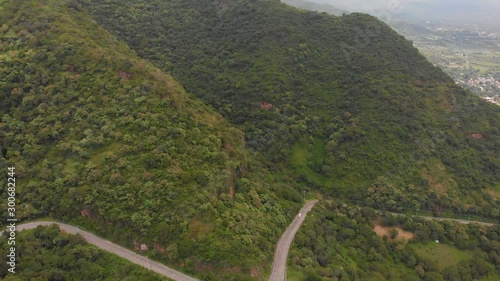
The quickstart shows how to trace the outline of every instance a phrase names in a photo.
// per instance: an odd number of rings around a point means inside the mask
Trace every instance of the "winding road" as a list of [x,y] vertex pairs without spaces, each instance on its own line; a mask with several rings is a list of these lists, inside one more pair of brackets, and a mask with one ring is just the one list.
[[477,224],[485,226],[493,226],[496,224],[492,223],[479,221],[469,220],[458,219],[444,218],[439,217],[423,216],[416,216],[418,217],[429,220],[444,221],[452,221],[457,222],[463,224]]
[[[55,224],[59,226],[61,230],[68,233],[81,235],[87,242],[96,246],[104,250],[126,259],[131,262],[144,267],[168,278],[178,281],[198,281],[198,280],[175,270],[160,263],[151,260],[147,257],[142,256],[134,252],[124,248],[110,241],[98,237],[93,234],[70,225],[57,222],[31,222],[29,223],[21,224],[16,226],[18,232],[19,231],[33,229],[39,226],[47,226]],[[3,230],[0,235],[3,235]]]
[[[413,217],[416,217],[428,220],[443,221],[450,221],[457,222],[463,224],[477,224],[485,226],[492,226],[497,225],[494,223],[479,221],[461,219],[457,219],[440,217],[426,216],[417,215]],[[395,213],[391,212],[385,212],[387,214],[389,214],[397,216],[406,216],[406,214]],[[375,211],[382,216],[384,212],[379,210]]]
[[307,214],[318,201],[319,200],[315,200],[308,203],[303,207],[284,233],[278,242],[275,252],[273,263],[272,270],[269,281],[283,281],[284,279],[285,273],[288,254],[291,244],[296,233],[303,222]]
[[[176,281],[199,281],[199,280],[182,273],[160,263],[151,260],[134,252],[120,246],[112,242],[99,237],[91,233],[70,225],[58,222],[48,221],[40,221],[21,224],[16,226],[16,231],[33,229],[39,226],[49,226],[55,224],[59,226],[62,231],[71,234],[79,234],[89,243],[94,245],[104,250],[117,255],[131,262],[144,267],[161,275]],[[318,201],[317,200],[306,203],[284,233],[280,239],[276,248],[271,276],[269,280],[277,280],[282,281],[284,277],[289,249],[296,233],[303,222],[307,214]],[[0,231],[0,235],[3,235],[4,231]]]
[[[58,222],[48,221],[39,221],[21,224],[16,226],[16,231],[20,231],[24,230],[33,229],[39,226],[47,226],[55,224],[59,226],[61,230],[71,234],[79,234],[89,243],[94,245],[104,250],[117,255],[131,262],[144,267],[161,275],[176,281],[198,281],[198,280],[164,265],[120,246],[110,241],[101,238],[91,233],[70,225]],[[319,200],[307,202],[294,219],[279,240],[275,251],[271,274],[268,281],[280,281],[284,280],[288,254],[290,247],[295,235],[305,219],[307,214]],[[443,221],[453,221],[465,224],[474,223],[487,226],[492,226],[496,224],[485,222],[422,216],[417,216],[425,219]],[[396,215],[403,215],[405,214],[390,213]],[[6,231],[0,231],[1,236]]]
[[418,217],[429,220],[444,221],[450,221],[457,222],[463,224],[477,224],[485,226],[492,226],[497,225],[494,223],[486,222],[471,220],[460,219],[444,218],[440,217],[422,216],[418,216]]

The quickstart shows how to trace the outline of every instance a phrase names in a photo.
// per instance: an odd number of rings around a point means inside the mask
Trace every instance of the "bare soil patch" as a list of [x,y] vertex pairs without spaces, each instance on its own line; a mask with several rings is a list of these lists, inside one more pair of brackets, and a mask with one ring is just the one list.
[[394,240],[396,241],[405,240],[409,240],[413,239],[415,235],[413,233],[405,231],[402,229],[398,227],[385,227],[378,224],[374,227],[373,231],[379,236],[382,237],[385,235],[390,240],[394,239],[391,239],[391,230],[395,228],[398,232],[398,234]]
[[490,190],[485,191],[494,198],[499,199],[500,199],[500,191]]

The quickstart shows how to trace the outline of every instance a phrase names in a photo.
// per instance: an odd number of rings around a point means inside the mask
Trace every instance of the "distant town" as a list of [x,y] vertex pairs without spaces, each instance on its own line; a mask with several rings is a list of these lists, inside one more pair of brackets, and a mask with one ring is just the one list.
[[470,78],[467,80],[455,79],[455,82],[465,88],[467,88],[476,93],[483,93],[487,95],[479,95],[484,99],[489,102],[494,103],[500,106],[500,80],[492,77],[485,77],[479,76],[475,78]]
[[470,90],[489,102],[500,105],[500,32],[493,31],[476,25],[470,25],[437,21],[422,21],[409,24],[405,23],[396,23],[391,25],[399,32],[414,42],[414,46],[418,48],[432,63],[440,67],[453,78],[458,85]]

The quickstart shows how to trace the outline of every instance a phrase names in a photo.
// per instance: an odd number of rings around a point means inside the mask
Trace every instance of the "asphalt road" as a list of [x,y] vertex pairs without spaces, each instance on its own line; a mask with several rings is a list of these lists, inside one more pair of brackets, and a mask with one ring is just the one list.
[[493,226],[496,224],[492,223],[478,221],[468,220],[457,219],[445,218],[426,216],[418,216],[418,217],[430,220],[445,221],[451,221],[458,222],[464,224],[477,224],[487,226]]
[[[104,250],[117,255],[133,263],[137,264],[168,278],[178,281],[198,281],[198,280],[175,270],[160,263],[151,260],[134,252],[124,248],[107,240],[98,237],[93,234],[73,226],[57,222],[46,222],[40,221],[21,224],[16,226],[18,232],[19,231],[36,228],[38,226],[46,226],[56,224],[64,231],[71,234],[80,234],[87,242],[96,246]],[[305,219],[307,214],[319,200],[315,200],[305,204],[279,240],[275,251],[272,269],[269,281],[280,281],[284,280],[288,254],[291,244],[296,233]],[[493,223],[436,217],[418,216],[425,219],[443,221],[454,221],[465,224],[473,223],[488,226],[493,226]],[[403,215],[405,214],[390,213],[396,215]],[[4,231],[0,231],[2,236]]]
[[[456,219],[439,217],[427,216],[422,216],[418,215],[414,217],[417,217],[422,218],[427,220],[446,221],[451,221],[460,223],[465,224],[477,224],[487,226],[493,226],[496,224],[494,223],[485,222],[479,221],[470,220]],[[386,212],[387,214],[391,214],[397,216],[407,216],[404,214],[390,212]],[[385,213],[382,211],[377,211],[377,213],[381,214]]]
[[287,261],[288,254],[291,244],[296,233],[305,219],[306,215],[318,201],[317,199],[306,204],[299,212],[300,216],[298,214],[286,230],[280,239],[277,245],[275,252],[272,269],[269,281],[283,281],[284,279]]
[[[144,267],[168,278],[178,281],[198,281],[198,280],[175,270],[157,262],[149,260],[149,258],[140,255],[134,252],[124,248],[107,240],[98,237],[91,233],[82,230],[73,226],[56,222],[33,222],[22,224],[16,226],[18,231],[36,228],[38,226],[46,226],[56,224],[64,231],[71,234],[80,234],[87,242],[96,246],[104,250],[126,259],[131,262]],[[2,236],[3,231],[0,234]]]

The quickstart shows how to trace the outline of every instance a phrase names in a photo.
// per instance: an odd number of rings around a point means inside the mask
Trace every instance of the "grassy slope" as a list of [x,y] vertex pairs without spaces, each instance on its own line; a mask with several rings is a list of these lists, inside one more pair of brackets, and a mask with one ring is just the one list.
[[423,244],[413,244],[412,246],[415,250],[416,254],[425,259],[433,262],[442,271],[448,267],[456,265],[462,261],[469,260],[473,257],[473,253],[462,250],[457,249],[449,245],[443,244],[437,244],[434,242]]
[[325,185],[326,179],[324,175],[316,170],[315,170],[310,166],[320,167],[324,160],[325,153],[324,149],[324,145],[321,140],[312,140],[311,143],[306,140],[296,142],[292,147],[291,154],[291,163],[296,170],[300,175],[302,177],[312,181],[318,185]]
[[[19,219],[50,215],[91,229],[123,245],[131,246],[132,240],[148,244],[154,257],[202,276],[206,272],[230,272],[228,279],[237,278],[238,274],[248,275],[250,271],[259,276],[265,273],[262,266],[271,260],[272,248],[289,219],[285,212],[289,204],[276,197],[271,189],[280,192],[282,186],[245,150],[242,132],[229,125],[223,118],[201,102],[187,93],[170,77],[136,56],[128,47],[101,28],[72,1],[3,1],[0,13],[1,59],[0,75],[6,78],[0,82],[1,164],[16,166],[19,205],[17,215]],[[5,199],[5,191],[0,194]]]
[[[275,1],[121,1],[81,0],[96,20],[118,37],[124,39],[141,56],[173,74],[191,92],[210,104],[231,121],[245,131],[248,145],[257,152],[271,169],[278,169],[289,163],[282,172],[292,174],[295,168],[304,172],[306,163],[297,163],[297,148],[304,139],[324,139],[326,154],[319,170],[327,180],[318,181],[318,176],[310,172],[297,173],[306,175],[306,183],[317,186],[329,194],[350,196],[360,199],[367,197],[364,190],[382,176],[402,190],[411,185],[418,196],[412,199],[409,193],[404,192],[403,208],[414,208],[416,199],[423,208],[453,208],[458,213],[475,206],[474,211],[498,217],[498,201],[483,193],[499,183],[500,167],[497,148],[499,144],[499,110],[460,88],[440,70],[428,63],[413,45],[380,21],[367,15],[355,14],[339,17],[298,10]],[[448,198],[436,192],[426,178],[422,168],[438,159],[443,166],[441,178],[450,178],[458,184],[450,189]],[[479,134],[482,139],[473,139],[472,134]],[[391,193],[384,201],[394,200]]]

